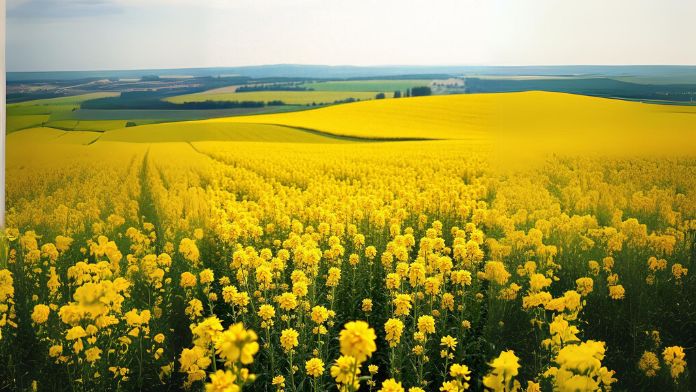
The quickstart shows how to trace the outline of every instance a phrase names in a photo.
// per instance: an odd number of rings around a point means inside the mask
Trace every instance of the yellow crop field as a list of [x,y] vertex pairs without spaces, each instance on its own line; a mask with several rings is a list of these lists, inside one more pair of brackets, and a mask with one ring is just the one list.
[[58,120],[54,121],[50,121],[46,123],[46,127],[54,127],[60,129],[79,131],[101,131],[117,129],[125,127],[127,121],[119,120]]
[[26,148],[33,145],[50,144],[90,144],[99,138],[102,134],[101,132],[85,131],[64,131],[59,129],[46,127],[39,127],[26,129],[8,135],[7,140],[9,144],[14,147],[19,147]]
[[319,143],[336,143],[343,142],[342,139],[323,136],[290,127],[267,124],[239,123],[213,124],[197,121],[187,122],[154,124],[125,128],[106,132],[100,140],[105,141],[138,142],[154,143],[159,142],[181,142],[217,140],[222,141],[247,141],[270,142]]
[[102,132],[87,131],[67,131],[53,141],[56,143],[73,144],[78,144],[85,145],[93,143],[101,137]]
[[[0,352],[9,385],[34,385],[38,391],[61,385],[70,390],[313,391],[553,391],[694,390],[696,303],[696,107],[662,106],[553,93],[478,94],[375,100],[299,112],[156,124],[93,132],[31,128],[7,136],[7,219],[0,270]],[[27,365],[7,358],[31,358]]]
[[530,145],[535,144],[549,151],[559,148],[563,151],[591,148],[601,145],[609,146],[603,152],[612,153],[620,146],[629,151],[647,152],[657,150],[686,153],[693,152],[696,135],[693,131],[696,107],[686,106],[655,105],[566,94],[542,92],[526,92],[505,94],[483,94],[436,96],[394,100],[377,100],[300,112],[236,117],[206,120],[210,123],[245,122],[280,124],[319,130],[333,134],[371,138],[486,139],[494,138],[502,144],[523,142]]
[[[213,101],[259,101],[264,102],[277,101],[281,101],[287,104],[309,105],[314,104],[327,104],[352,98],[359,100],[370,100],[375,98],[376,93],[372,92],[358,91],[261,91],[257,92],[221,93],[210,93],[206,92],[176,96],[166,100],[175,103]],[[385,96],[390,97],[394,93],[385,93]]]
[[8,145],[15,147],[16,146],[30,146],[34,143],[40,144],[47,143],[52,143],[56,138],[65,133],[64,131],[53,128],[41,127],[32,128],[26,129],[10,134],[6,138]]

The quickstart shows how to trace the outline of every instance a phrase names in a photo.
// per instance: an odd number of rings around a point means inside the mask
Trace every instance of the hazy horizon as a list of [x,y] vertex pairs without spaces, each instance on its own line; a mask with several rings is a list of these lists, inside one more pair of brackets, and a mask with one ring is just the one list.
[[382,64],[368,65],[346,64],[336,64],[282,63],[264,63],[264,64],[230,65],[192,66],[168,67],[132,67],[128,68],[74,69],[18,70],[7,70],[6,73],[42,73],[65,72],[108,72],[131,71],[168,70],[216,69],[252,68],[256,67],[293,66],[301,67],[368,68],[444,68],[542,68],[587,67],[628,68],[651,67],[665,67],[696,68],[696,64],[594,64],[590,63],[586,64],[517,64],[511,65],[489,64]]
[[569,65],[696,65],[696,47],[680,44],[690,33],[691,20],[696,13],[696,2],[673,0],[656,3],[645,0],[562,2],[547,0],[520,2],[464,0],[424,1],[368,0],[346,3],[334,0],[256,1],[132,0],[7,0],[7,68],[8,72],[120,70],[232,67],[259,65],[302,64],[340,66],[546,66]]

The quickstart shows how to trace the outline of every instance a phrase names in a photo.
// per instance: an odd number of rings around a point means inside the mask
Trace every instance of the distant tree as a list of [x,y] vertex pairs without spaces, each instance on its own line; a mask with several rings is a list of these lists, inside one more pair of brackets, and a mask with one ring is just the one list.
[[141,81],[156,81],[160,80],[160,77],[157,75],[145,75],[141,77]]
[[432,95],[432,91],[430,87],[426,86],[419,86],[417,87],[413,87],[411,90],[411,96],[415,97],[420,96],[427,96]]
[[396,98],[400,98],[401,96],[401,91],[399,90],[395,90],[397,91],[394,91],[393,97]]
[[405,97],[410,97],[411,95],[411,89],[409,88],[407,88],[405,93]]
[[133,127],[137,125],[136,123],[132,121],[128,121],[125,125],[125,127]]
[[383,99],[385,98],[385,94],[383,92],[379,92],[381,93],[376,94],[375,98],[378,99]]

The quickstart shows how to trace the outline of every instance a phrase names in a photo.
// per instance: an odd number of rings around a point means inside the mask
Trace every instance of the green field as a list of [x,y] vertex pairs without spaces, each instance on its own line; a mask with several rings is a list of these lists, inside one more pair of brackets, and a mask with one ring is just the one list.
[[[73,96],[29,101],[7,105],[7,133],[13,132],[19,130],[38,126],[47,125],[48,122],[63,119],[79,108],[80,103],[87,100],[117,95],[117,93],[106,92],[104,93],[92,93]],[[100,128],[105,124],[92,124],[90,130],[96,130],[109,129],[113,128],[113,123],[110,128]],[[61,126],[61,128],[72,128],[68,126]]]
[[23,129],[41,125],[49,119],[49,115],[38,114],[34,115],[10,115],[8,114],[6,126],[7,132],[8,133]]
[[7,105],[8,111],[14,108],[33,106],[68,106],[79,107],[79,104],[87,100],[108,97],[118,96],[120,94],[113,92],[97,92],[78,95],[55,98],[44,99],[21,102]]
[[[267,102],[279,100],[287,104],[311,105],[312,104],[327,104],[351,98],[362,100],[367,100],[375,98],[376,93],[365,91],[260,91],[258,92],[226,93],[208,93],[204,92],[200,93],[182,95],[168,98],[167,101],[175,103],[212,101],[258,101]],[[385,93],[386,97],[391,97],[392,93]]]
[[426,79],[418,80],[370,80],[348,81],[334,81],[326,82],[306,83],[301,86],[306,87],[318,91],[347,91],[370,92],[392,92],[398,90],[403,91],[416,86],[427,86],[431,84],[432,80]]

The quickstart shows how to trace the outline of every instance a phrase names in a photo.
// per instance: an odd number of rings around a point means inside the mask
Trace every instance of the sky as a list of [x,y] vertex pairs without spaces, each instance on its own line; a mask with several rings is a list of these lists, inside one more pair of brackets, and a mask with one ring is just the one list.
[[6,59],[8,71],[42,71],[205,67],[274,64],[377,65],[576,65],[593,64],[612,65],[659,64],[696,65],[696,46],[693,42],[696,1],[689,0],[294,0],[7,0]]

